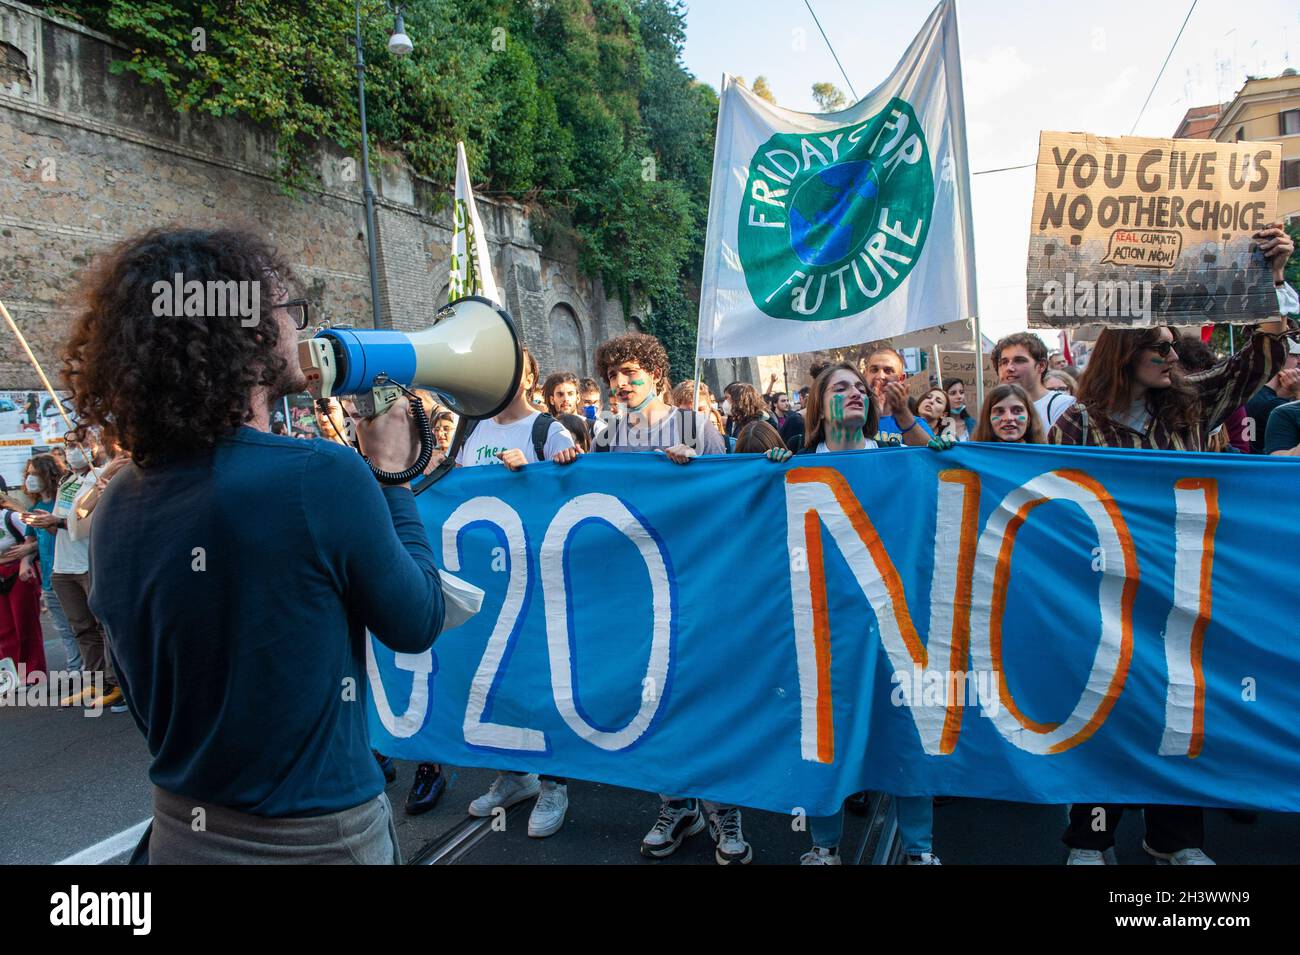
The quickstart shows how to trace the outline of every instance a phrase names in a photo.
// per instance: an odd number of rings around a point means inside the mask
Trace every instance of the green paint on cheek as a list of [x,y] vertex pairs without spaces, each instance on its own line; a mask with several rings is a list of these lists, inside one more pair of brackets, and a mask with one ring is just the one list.
[[632,379],[630,383],[634,386],[640,387],[646,384],[645,379]]

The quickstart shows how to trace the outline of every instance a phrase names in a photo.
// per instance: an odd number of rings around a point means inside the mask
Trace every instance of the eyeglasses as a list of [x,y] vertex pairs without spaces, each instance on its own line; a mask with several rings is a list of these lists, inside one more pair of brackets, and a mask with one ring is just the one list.
[[1170,341],[1163,341],[1147,346],[1151,350],[1155,352],[1162,358],[1167,358],[1175,348],[1175,342]]
[[305,299],[293,299],[276,307],[286,309],[297,330],[302,330],[307,327],[309,320],[309,302]]

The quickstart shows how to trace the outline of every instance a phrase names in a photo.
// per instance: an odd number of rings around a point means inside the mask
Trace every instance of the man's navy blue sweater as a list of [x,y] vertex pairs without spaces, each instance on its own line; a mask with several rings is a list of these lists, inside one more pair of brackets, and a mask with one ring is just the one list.
[[91,547],[91,608],[106,629],[124,694],[152,754],[151,781],[172,793],[266,817],[321,815],[356,806],[379,795],[385,784],[368,743],[365,631],[399,653],[428,650],[443,623],[443,599],[433,556],[410,489],[380,487],[356,451],[326,441],[283,438],[243,427],[209,453],[145,469],[129,466],[112,480],[94,514]]

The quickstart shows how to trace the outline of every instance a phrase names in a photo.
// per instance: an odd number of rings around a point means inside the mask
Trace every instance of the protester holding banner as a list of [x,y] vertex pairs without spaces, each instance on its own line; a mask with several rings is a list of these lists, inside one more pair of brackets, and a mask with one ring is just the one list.
[[[686,464],[700,454],[725,454],[724,440],[705,414],[686,408],[672,408],[660,399],[670,367],[667,352],[656,337],[636,332],[613,338],[599,345],[594,356],[599,375],[608,382],[611,395],[628,411],[612,423],[596,444],[596,451],[623,452],[662,451],[673,463]],[[663,858],[675,852],[685,839],[708,827],[715,844],[715,858],[719,865],[746,864],[752,859],[752,849],[744,838],[741,814],[737,807],[705,802],[695,798],[660,793],[661,806],[656,821],[642,841],[639,852],[647,858]]]
[[[1079,387],[1078,401],[1062,413],[1048,434],[1048,443],[1158,450],[1205,450],[1208,435],[1282,366],[1286,356],[1284,318],[1259,324],[1247,347],[1206,371],[1184,376],[1178,366],[1175,332],[1167,326],[1104,329],[1097,340]],[[1143,845],[1148,854],[1174,864],[1199,865],[1214,864],[1204,851],[1203,811],[1198,806],[1144,806],[1146,833]],[[1106,865],[1105,851],[1113,847],[1115,834],[1125,806],[1078,804],[1071,806],[1069,827],[1061,838],[1070,849],[1067,865]],[[1285,266],[1295,247],[1281,227],[1274,226],[1254,234],[1271,263],[1276,286],[1282,286]]]
[[1002,383],[1013,383],[1019,385],[1029,397],[1044,429],[1048,429],[1065,410],[1076,401],[1072,395],[1046,389],[1044,382],[1048,367],[1048,355],[1046,347],[1037,334],[1022,332],[1003,337],[993,348],[992,361]]
[[978,442],[1002,442],[1040,444],[1045,443],[1045,430],[1027,394],[1019,385],[1009,383],[996,386],[987,395],[973,439]]
[[[548,414],[539,411],[531,404],[540,369],[527,347],[522,349],[523,369],[515,396],[509,405],[493,418],[479,421],[458,452],[457,464],[464,467],[504,465],[512,472],[545,461],[563,465],[575,461],[580,453],[568,428]],[[569,804],[566,778],[500,770],[486,792],[470,802],[468,811],[471,816],[484,817],[537,796],[537,801],[530,814],[527,832],[531,838],[545,838],[563,827]],[[569,375],[572,398],[576,404],[576,377]]]
[[[867,380],[853,363],[841,362],[830,365],[819,374],[810,391],[806,414],[805,452],[824,453],[839,451],[871,450],[893,442],[882,441],[877,409]],[[931,797],[895,797],[901,839],[908,864],[937,865],[939,860],[932,852],[933,804]],[[838,850],[843,827],[843,808],[835,816],[809,816],[808,821],[813,847],[799,859],[805,865],[841,865]],[[952,447],[950,441],[932,447]],[[877,439],[867,438],[867,434],[877,434]],[[769,457],[780,462],[780,457]]]
[[626,409],[596,441],[596,449],[621,452],[659,450],[675,463],[684,464],[699,454],[722,454],[727,450],[723,439],[706,415],[686,409],[672,409],[660,396],[669,371],[668,354],[656,337],[634,332],[608,340],[597,348],[595,356],[598,372],[609,384],[611,405]]

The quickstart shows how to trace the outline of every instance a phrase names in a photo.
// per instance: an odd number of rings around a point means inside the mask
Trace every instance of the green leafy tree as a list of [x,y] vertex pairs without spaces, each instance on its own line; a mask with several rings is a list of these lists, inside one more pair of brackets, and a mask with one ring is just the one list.
[[[394,153],[418,173],[450,186],[454,178],[455,142],[465,141],[472,179],[483,195],[512,197],[530,205],[538,238],[576,249],[583,268],[599,275],[628,308],[634,295],[651,301],[649,324],[661,331],[677,369],[689,368],[694,346],[694,297],[699,283],[718,95],[684,69],[685,4],[675,0],[409,0],[402,5],[414,52],[398,59],[385,50],[392,19],[382,12],[363,21],[368,121],[375,163]],[[160,89],[177,111],[246,117],[275,133],[282,180],[291,187],[312,185],[311,158],[321,140],[359,151],[359,117],[353,47],[354,4],[342,0],[81,0],[51,7],[115,37],[130,49],[110,67]]]
[[847,100],[843,92],[838,89],[835,85],[827,82],[819,82],[812,85],[812,97],[823,112],[829,112],[841,109],[847,104]]
[[763,75],[755,76],[754,82],[751,88],[754,94],[770,103],[776,105],[777,101],[768,84],[767,78]]

